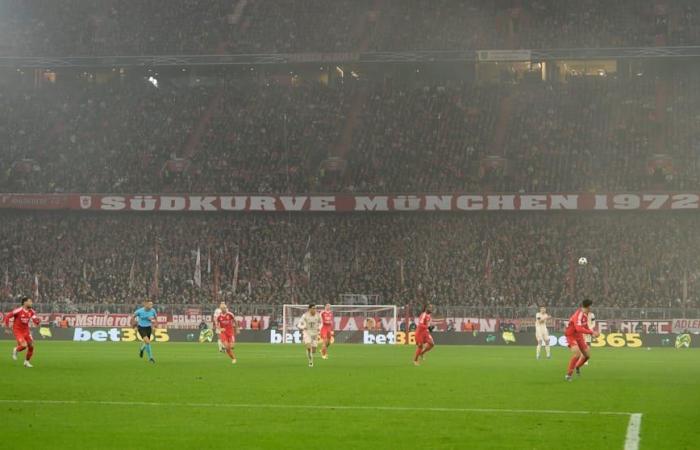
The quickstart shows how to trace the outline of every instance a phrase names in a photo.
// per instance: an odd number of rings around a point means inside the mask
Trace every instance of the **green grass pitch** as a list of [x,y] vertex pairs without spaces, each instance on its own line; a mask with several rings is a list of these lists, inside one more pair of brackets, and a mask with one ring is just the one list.
[[436,347],[420,368],[411,365],[412,346],[334,345],[329,361],[317,359],[315,368],[307,368],[302,346],[238,345],[238,364],[234,366],[211,344],[171,343],[154,345],[155,366],[138,359],[136,344],[38,342],[33,369],[26,369],[10,359],[11,342],[5,341],[0,346],[0,423],[4,424],[3,448],[198,449],[229,448],[325,449],[459,449],[463,448],[552,449],[623,449],[630,415],[599,414],[603,412],[642,413],[640,449],[700,449],[700,350],[651,349],[593,349],[593,359],[581,377],[568,384],[563,379],[568,350],[554,349],[552,360],[534,360],[534,347]]

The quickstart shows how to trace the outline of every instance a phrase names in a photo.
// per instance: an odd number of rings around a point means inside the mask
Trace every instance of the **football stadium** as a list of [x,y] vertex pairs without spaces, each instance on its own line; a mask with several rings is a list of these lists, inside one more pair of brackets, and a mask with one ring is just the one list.
[[0,13],[0,420],[4,425],[3,449],[551,449],[700,450],[700,19],[700,1],[689,0],[1,0]]

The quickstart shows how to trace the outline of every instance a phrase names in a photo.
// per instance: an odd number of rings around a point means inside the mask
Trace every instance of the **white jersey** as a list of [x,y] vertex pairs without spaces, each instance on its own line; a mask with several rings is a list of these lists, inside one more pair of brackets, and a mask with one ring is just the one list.
[[548,318],[549,320],[549,315],[545,313],[539,313],[539,311],[536,315],[536,330],[539,331],[547,331],[547,327],[546,322]]
[[322,323],[321,315],[317,312],[314,316],[309,313],[307,312],[302,315],[297,328],[303,330],[306,335],[310,336],[315,337],[319,335]]
[[[593,330],[596,326],[596,322],[594,313],[590,312],[588,315],[588,322],[587,322],[589,329]],[[590,334],[584,334],[584,339],[587,343],[591,343],[593,339],[592,335]]]
[[596,321],[594,313],[590,312],[588,315],[588,327],[592,330],[594,329],[596,325]]
[[538,312],[535,319],[536,323],[536,338],[539,343],[544,343],[544,345],[548,345],[549,337],[548,331],[546,323],[547,319],[549,319],[549,315],[545,313],[540,313]]

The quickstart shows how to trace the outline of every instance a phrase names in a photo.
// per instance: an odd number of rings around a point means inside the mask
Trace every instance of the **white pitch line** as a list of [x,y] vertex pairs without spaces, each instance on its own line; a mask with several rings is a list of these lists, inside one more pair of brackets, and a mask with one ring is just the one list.
[[638,450],[640,441],[640,432],[642,417],[642,413],[632,413],[630,417],[627,429],[624,450]]
[[588,411],[554,410],[472,408],[424,407],[344,405],[301,405],[269,404],[221,403],[184,403],[150,402],[108,401],[56,400],[8,399],[0,399],[0,404],[54,404],[77,405],[132,406],[177,407],[208,408],[243,408],[266,409],[310,409],[333,410],[362,410],[395,411],[447,412],[460,413],[460,412],[489,413],[536,414],[602,415],[619,415],[628,416],[633,413],[626,412]]

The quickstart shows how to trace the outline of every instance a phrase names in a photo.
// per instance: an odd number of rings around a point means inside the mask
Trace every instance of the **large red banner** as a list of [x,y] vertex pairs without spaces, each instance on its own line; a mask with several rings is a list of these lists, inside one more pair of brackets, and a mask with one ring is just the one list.
[[571,211],[700,210],[700,193],[609,193],[603,194],[577,193],[521,194],[500,193],[496,194],[448,194],[328,195],[194,195],[188,194],[174,195],[38,194],[0,194],[0,209],[60,210],[166,212],[222,211],[259,212],[275,211],[284,212],[364,212],[445,211],[469,212],[478,211]]

